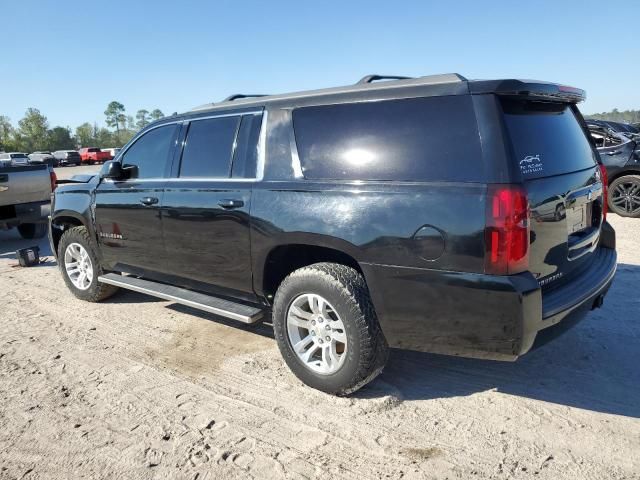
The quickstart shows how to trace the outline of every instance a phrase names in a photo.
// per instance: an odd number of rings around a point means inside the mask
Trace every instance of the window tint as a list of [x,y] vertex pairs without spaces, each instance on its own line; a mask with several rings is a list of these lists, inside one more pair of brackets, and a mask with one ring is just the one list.
[[511,100],[502,99],[505,121],[515,157],[521,171],[525,178],[537,178],[567,173],[595,166],[595,157],[588,139],[570,106],[566,104]]
[[180,172],[180,177],[229,177],[234,142],[240,117],[223,117],[204,120],[192,121],[189,126],[181,161]]
[[482,181],[483,172],[479,139],[471,97],[466,95],[359,103],[301,108],[293,111],[295,134],[304,177],[313,179],[436,181]]
[[257,165],[258,151],[258,144],[262,120],[262,115],[244,115],[242,119],[237,139],[232,169],[232,177],[237,178],[255,178]]
[[150,130],[142,136],[126,151],[121,160],[124,165],[134,165],[138,167],[138,178],[159,178],[165,176],[165,170],[171,149],[176,139],[177,125],[167,125]]

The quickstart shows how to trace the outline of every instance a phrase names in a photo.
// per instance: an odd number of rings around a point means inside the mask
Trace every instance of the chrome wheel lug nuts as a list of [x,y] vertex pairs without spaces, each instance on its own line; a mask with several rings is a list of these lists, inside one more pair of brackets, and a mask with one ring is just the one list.
[[321,339],[320,339],[317,341],[321,344],[323,344],[323,340]]
[[316,332],[315,331],[311,331],[311,335],[314,336],[316,335]]
[[314,320],[312,320],[311,323],[311,325],[315,326],[316,325],[316,321]]
[[331,328],[327,323],[326,328],[326,330],[331,330]]
[[325,338],[328,343],[330,340],[330,336],[326,336]]

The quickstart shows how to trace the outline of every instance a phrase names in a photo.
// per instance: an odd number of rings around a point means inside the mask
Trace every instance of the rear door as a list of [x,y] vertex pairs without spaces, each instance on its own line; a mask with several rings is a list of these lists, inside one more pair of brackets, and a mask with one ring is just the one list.
[[168,255],[166,260],[172,274],[185,279],[185,286],[193,286],[192,282],[201,282],[203,289],[236,295],[253,293],[250,249],[249,216],[253,182],[256,176],[257,148],[262,116],[261,112],[233,115],[225,115],[200,119],[193,119],[185,125],[186,133],[182,153],[178,156],[172,177],[167,183],[162,206],[165,243]]
[[95,218],[97,235],[106,268],[145,275],[166,271],[165,250],[163,243],[160,206],[170,166],[170,159],[174,151],[180,126],[176,124],[166,124],[147,131],[128,147],[120,159],[124,167],[129,167],[135,169],[130,179],[118,181],[103,178],[95,193]]
[[582,125],[582,118],[573,104],[502,98],[501,102],[507,134],[510,140],[513,159],[528,195],[531,209],[530,258],[530,269],[543,286],[560,285],[579,273],[582,267],[588,264],[598,244],[602,220],[603,193],[596,153],[592,146]]

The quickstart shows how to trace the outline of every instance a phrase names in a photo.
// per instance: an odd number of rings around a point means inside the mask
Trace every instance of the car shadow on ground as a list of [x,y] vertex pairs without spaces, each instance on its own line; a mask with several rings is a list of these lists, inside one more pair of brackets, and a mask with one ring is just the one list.
[[639,319],[640,301],[635,290],[640,282],[640,266],[620,264],[614,283],[601,309],[590,312],[584,320],[557,338],[524,356],[515,362],[501,362],[470,359],[400,350],[393,350],[387,367],[379,379],[356,393],[356,397],[365,398],[394,395],[406,400],[422,400],[471,395],[493,389],[503,393],[601,412],[640,418],[640,324]]

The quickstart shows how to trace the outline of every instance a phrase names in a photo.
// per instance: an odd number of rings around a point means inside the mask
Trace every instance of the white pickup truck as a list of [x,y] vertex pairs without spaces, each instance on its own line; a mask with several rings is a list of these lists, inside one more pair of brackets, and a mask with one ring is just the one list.
[[43,237],[47,231],[47,222],[50,211],[51,192],[55,189],[57,179],[53,170],[46,164],[34,165],[28,165],[4,162],[0,162],[0,229],[8,229],[16,227],[23,238],[30,239]]

